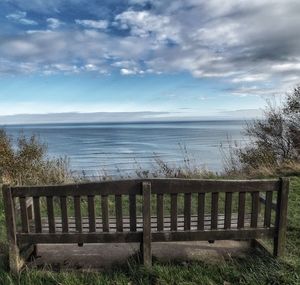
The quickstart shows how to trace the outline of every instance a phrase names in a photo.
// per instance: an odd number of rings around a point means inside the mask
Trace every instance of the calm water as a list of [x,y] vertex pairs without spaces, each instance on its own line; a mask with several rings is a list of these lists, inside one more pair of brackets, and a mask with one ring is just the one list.
[[245,121],[201,121],[197,122],[146,123],[72,124],[26,125],[5,126],[6,131],[11,135],[15,136],[22,132],[27,136],[37,134],[43,142],[47,143],[50,156],[68,156],[73,170],[80,172],[84,171],[88,175],[102,175],[106,172],[111,175],[117,175],[118,169],[123,173],[132,174],[134,169],[140,166],[148,169],[153,167],[153,155],[158,156],[172,165],[183,163],[183,152],[180,146],[186,146],[189,156],[194,159],[198,166],[204,166],[209,169],[219,171],[222,167],[222,159],[219,144],[228,145],[228,139],[240,142],[244,140],[241,132]]

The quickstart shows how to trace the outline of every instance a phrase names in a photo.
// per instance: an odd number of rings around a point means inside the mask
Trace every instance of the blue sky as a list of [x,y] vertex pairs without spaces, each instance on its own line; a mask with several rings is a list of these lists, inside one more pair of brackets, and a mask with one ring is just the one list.
[[211,1],[193,0],[180,1],[136,0],[119,1],[53,0],[45,1],[1,0],[0,8],[0,121],[9,122],[7,116],[21,114],[40,114],[77,112],[84,113],[111,112],[112,119],[116,113],[127,112],[123,120],[130,119],[130,113],[139,112],[138,119],[180,119],[218,117],[245,117],[258,114],[257,110],[263,107],[267,98],[280,96],[300,82],[300,2],[296,0]]

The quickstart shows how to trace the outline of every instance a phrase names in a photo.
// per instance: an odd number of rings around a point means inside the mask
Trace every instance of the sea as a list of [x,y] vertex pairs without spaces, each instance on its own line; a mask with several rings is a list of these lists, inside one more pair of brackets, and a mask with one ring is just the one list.
[[14,125],[2,126],[13,139],[22,134],[28,137],[34,134],[38,136],[39,140],[47,145],[49,157],[66,157],[74,174],[83,175],[88,177],[99,176],[134,176],[136,171],[157,169],[158,161],[166,163],[169,167],[178,167],[186,164],[214,171],[221,172],[224,166],[223,153],[228,151],[230,145],[242,145],[248,141],[243,132],[246,122],[238,120],[222,120],[214,121],[173,122],[145,122],[123,123],[77,123]]

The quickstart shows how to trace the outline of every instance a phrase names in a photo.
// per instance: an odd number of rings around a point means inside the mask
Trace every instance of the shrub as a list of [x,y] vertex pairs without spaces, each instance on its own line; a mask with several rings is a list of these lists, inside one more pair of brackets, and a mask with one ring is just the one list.
[[14,140],[2,129],[0,129],[0,181],[7,183],[16,185],[41,184],[58,184],[67,182],[73,179],[69,167],[69,161],[65,158],[49,158],[47,155],[47,146],[39,141],[36,135],[34,135],[28,138],[21,134]]
[[225,159],[225,169],[228,174],[234,174],[238,173],[246,175],[267,175],[290,174],[296,174],[300,168],[300,85],[290,93],[285,96],[282,104],[278,106],[269,102],[264,112],[264,118],[255,120],[247,124],[245,130],[245,135],[249,138],[249,143],[243,147],[231,147],[228,155]]

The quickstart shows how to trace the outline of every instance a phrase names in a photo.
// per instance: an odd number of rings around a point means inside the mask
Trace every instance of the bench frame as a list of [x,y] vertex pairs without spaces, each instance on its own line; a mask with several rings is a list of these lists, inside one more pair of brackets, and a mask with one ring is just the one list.
[[[51,186],[24,186],[12,187],[8,185],[3,185],[3,194],[9,250],[9,265],[12,272],[17,274],[29,256],[36,253],[36,243],[76,243],[80,246],[84,243],[129,242],[140,242],[144,265],[150,268],[152,264],[151,242],[178,241],[250,240],[253,246],[264,247],[258,239],[265,238],[273,238],[273,255],[277,257],[284,255],[286,238],[288,193],[289,189],[289,181],[286,177],[274,180],[210,180],[188,179],[147,179],[111,181]],[[108,224],[107,195],[114,195],[116,199],[116,232],[109,232]],[[74,198],[76,225],[76,233],[68,232],[68,216],[66,208],[66,199],[69,195]],[[89,225],[89,232],[83,232],[80,209],[80,199],[83,195],[88,198]],[[59,234],[55,230],[55,219],[53,211],[53,196],[60,198],[63,231]],[[103,232],[96,232],[94,201],[94,195],[101,195]],[[170,230],[164,231],[163,195],[171,195],[171,223]],[[39,197],[47,197],[47,212],[49,223],[49,233],[42,232]],[[177,194],[184,194],[184,230],[177,231]],[[196,230],[191,230],[191,193],[198,193],[198,222]],[[123,232],[122,195],[129,195],[129,206],[130,230]],[[239,202],[237,228],[230,228],[231,222],[231,214],[232,194],[237,192],[239,196]],[[204,201],[205,194],[211,194],[211,229],[204,229]],[[252,200],[251,219],[250,227],[244,227],[245,207],[245,193],[251,193]],[[142,195],[142,210],[143,224],[142,231],[137,231],[136,224],[136,195]],[[218,205],[219,193],[225,193],[224,227],[218,227]],[[157,204],[157,231],[151,231],[151,200],[156,194]],[[264,227],[258,226],[257,222],[261,203],[265,205]],[[16,216],[20,212],[22,230],[17,227]],[[30,232],[29,227],[30,219],[35,223],[35,232]],[[275,211],[275,224],[271,224],[271,211]],[[273,192],[277,192],[277,202],[273,203],[272,196]],[[265,197],[261,196],[259,192],[265,192]],[[16,198],[20,200],[16,205]]]

